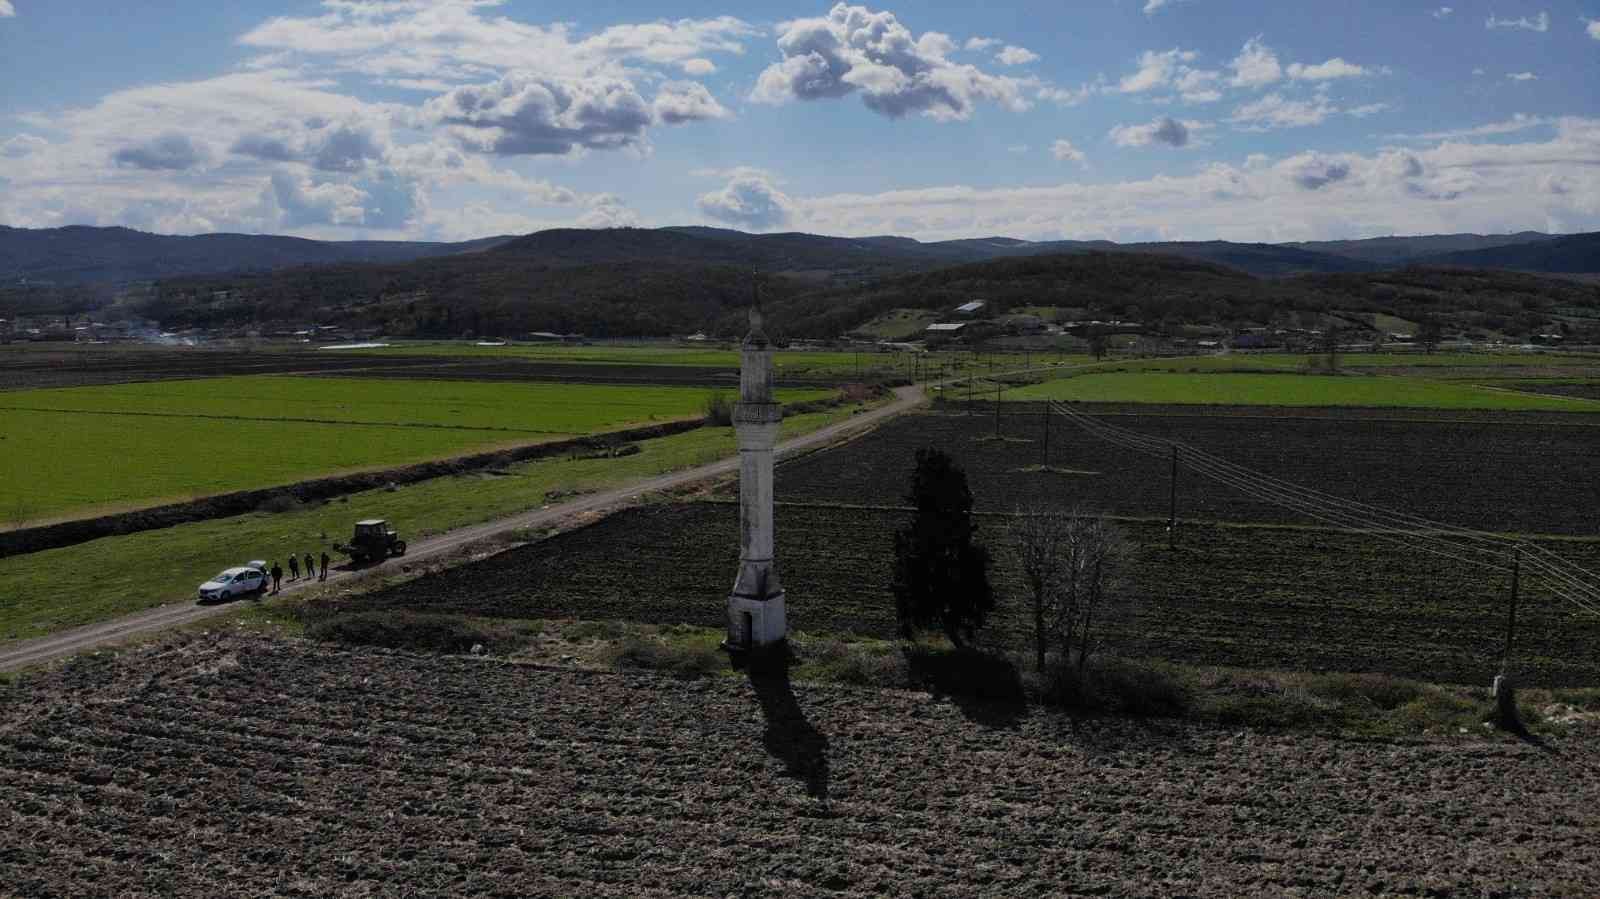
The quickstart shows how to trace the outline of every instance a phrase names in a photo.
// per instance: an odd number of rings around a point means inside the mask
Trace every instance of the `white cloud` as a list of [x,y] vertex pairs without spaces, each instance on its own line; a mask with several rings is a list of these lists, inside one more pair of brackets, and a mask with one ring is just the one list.
[[1039,60],[1039,55],[1022,47],[1014,45],[1008,45],[995,55],[995,59],[1003,65],[1012,66],[1030,63]]
[[1222,98],[1222,94],[1218,87],[1221,80],[1221,72],[1195,69],[1186,69],[1173,81],[1173,85],[1179,92],[1185,102],[1196,103],[1214,102]]
[[208,162],[210,154],[204,145],[179,132],[169,132],[148,139],[123,146],[111,155],[116,165],[148,170],[163,170],[182,171],[203,166]]
[[762,71],[751,98],[770,103],[843,97],[859,91],[867,107],[892,119],[917,112],[941,121],[968,119],[978,101],[990,101],[1018,112],[1029,105],[1021,92],[1028,82],[984,72],[975,66],[951,62],[945,55],[954,45],[946,35],[929,32],[918,39],[890,13],[839,3],[824,17],[793,20],[779,25],[778,48],[784,59]]
[[968,39],[963,46],[965,50],[972,51],[983,51],[997,44],[1001,43],[1000,39],[974,36]]
[[13,159],[24,157],[43,149],[49,145],[48,141],[37,136],[24,133],[0,143],[0,156]]
[[1148,0],[1143,8],[1143,13],[1149,17],[1161,9],[1170,5],[1175,0]]
[[1344,112],[1349,115],[1358,118],[1365,118],[1391,108],[1390,104],[1382,102],[1374,102],[1376,103],[1366,104],[1346,109]]
[[1517,113],[1507,120],[1468,128],[1412,134],[1391,134],[1383,136],[1389,140],[1416,141],[1446,141],[1469,137],[1489,136],[1519,132],[1537,127],[1547,126],[1556,124],[1556,119]]
[[1363,77],[1375,74],[1375,70],[1347,62],[1341,58],[1336,57],[1316,65],[1291,64],[1286,68],[1290,79],[1301,80],[1323,81],[1342,78]]
[[1052,145],[1051,151],[1054,158],[1059,161],[1075,161],[1086,168],[1088,164],[1086,156],[1067,139],[1057,139]]
[[714,98],[703,84],[695,82],[668,82],[662,85],[652,105],[658,121],[668,124],[677,124],[730,117],[731,113]]
[[1586,27],[1585,29],[1588,36],[1600,42],[1600,19],[1594,19],[1580,18],[1580,21],[1584,23]]
[[1531,72],[1523,71],[1525,72],[1508,73],[1506,77],[1510,80],[1520,82],[1524,82],[1537,80],[1538,76]]
[[499,155],[567,155],[591,149],[644,148],[646,128],[655,121],[655,112],[628,81],[601,76],[567,79],[513,75],[488,84],[461,87],[426,102],[420,116],[428,123],[449,128],[465,145]]
[[590,228],[636,227],[641,223],[637,212],[628,207],[622,199],[614,194],[602,193],[592,197],[587,201],[588,209],[578,220],[579,227]]
[[1276,54],[1262,42],[1262,38],[1258,35],[1245,43],[1240,52],[1228,66],[1235,73],[1229,83],[1236,87],[1252,88],[1274,83],[1282,77],[1282,70]]
[[1515,19],[1505,18],[1498,18],[1492,14],[1486,19],[1486,29],[1520,29],[1543,33],[1549,31],[1549,16],[1547,12],[1540,12],[1537,16],[1531,19],[1527,17],[1520,17]]
[[1432,12],[1432,16],[1437,19],[1444,19],[1450,16],[1454,11],[1453,7],[1445,6],[1441,6]]
[[1106,183],[1067,182],[1052,186],[990,189],[951,185],[876,193],[794,198],[797,226],[815,232],[851,235],[893,233],[931,240],[999,233],[1034,239],[1199,240],[1282,241],[1329,239],[1374,235],[1517,230],[1600,231],[1600,119],[1563,119],[1553,140],[1518,144],[1441,144],[1430,149],[1359,154],[1299,153],[1273,161],[1257,155],[1242,166],[1214,163],[1180,175],[1163,174],[1140,180]]
[[1163,117],[1141,125],[1116,125],[1107,134],[1116,145],[1126,147],[1141,147],[1156,143],[1174,147],[1184,147],[1190,143],[1191,134],[1206,127],[1203,123],[1196,121],[1180,121],[1170,117]]
[[685,60],[680,63],[680,67],[686,74],[699,77],[710,75],[718,71],[715,63],[708,59],[696,57]]
[[1337,111],[1326,98],[1320,96],[1307,100],[1289,100],[1276,92],[1236,107],[1229,120],[1247,131],[1261,131],[1292,127],[1300,127],[1320,124]]
[[14,17],[16,14],[13,4],[8,0],[0,0],[0,18]]
[[1477,76],[1481,76],[1487,73],[1485,71],[1482,67],[1475,67],[1472,71],[1472,75]]
[[793,216],[794,205],[791,199],[774,185],[770,179],[760,174],[749,173],[733,177],[722,189],[699,195],[697,205],[701,213],[716,221],[760,231],[774,229],[788,224]]
[[1176,74],[1186,68],[1181,64],[1196,60],[1197,53],[1176,48],[1165,51],[1146,51],[1138,58],[1138,69],[1132,74],[1124,77],[1119,81],[1116,89],[1123,93],[1141,93],[1170,86]]

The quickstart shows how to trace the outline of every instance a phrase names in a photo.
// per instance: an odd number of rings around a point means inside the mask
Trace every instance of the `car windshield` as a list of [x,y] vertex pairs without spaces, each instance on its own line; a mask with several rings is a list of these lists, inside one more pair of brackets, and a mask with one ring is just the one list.
[[219,583],[229,583],[232,579],[232,575],[226,572],[223,572],[212,578],[212,582]]

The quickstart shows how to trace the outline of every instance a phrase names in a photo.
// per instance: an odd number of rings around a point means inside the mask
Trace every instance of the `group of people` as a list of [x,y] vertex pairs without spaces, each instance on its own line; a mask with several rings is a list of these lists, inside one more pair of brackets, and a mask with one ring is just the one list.
[[[326,581],[331,563],[331,558],[325,550],[320,554],[320,574],[313,556],[309,553],[304,554],[305,577],[309,579],[315,577],[320,581]],[[284,573],[283,569],[277,561],[272,561],[268,573],[272,581],[272,593],[279,593]],[[301,562],[292,552],[287,558],[291,582],[301,578]]]

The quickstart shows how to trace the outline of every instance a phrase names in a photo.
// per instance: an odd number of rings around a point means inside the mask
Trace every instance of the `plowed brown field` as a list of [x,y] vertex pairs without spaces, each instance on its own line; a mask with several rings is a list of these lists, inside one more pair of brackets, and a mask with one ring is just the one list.
[[0,888],[12,896],[435,895],[638,897],[669,896],[1411,895],[1600,896],[1592,837],[1600,830],[1600,732],[1581,727],[1541,748],[1494,736],[1398,743],[1358,742],[1028,713],[997,729],[967,719],[958,706],[915,695],[728,678],[691,681],[314,647],[305,643],[211,637],[78,664],[0,692]]
[[[1132,602],[1131,616],[1111,625],[1113,638],[1123,653],[1194,663],[1291,670],[1376,671],[1440,682],[1486,684],[1498,667],[1504,636],[1507,577],[1370,537],[1328,530],[1200,525],[1186,526],[1178,552],[1167,551],[1164,523],[1123,522],[1131,553],[1118,594]],[[386,589],[358,600],[360,608],[403,608],[517,618],[579,618],[723,626],[726,594],[737,566],[737,507],[728,503],[691,503],[629,509],[588,527]],[[896,632],[890,583],[893,534],[908,514],[897,510],[781,505],[776,511],[778,569],[787,592],[791,628],[892,637]],[[1600,618],[1553,598],[1533,578],[1524,579],[1518,616],[1517,673],[1530,684],[1600,686]],[[1027,631],[1024,592],[1004,545],[1005,517],[982,515],[979,536],[995,548],[998,609],[990,625],[997,639],[1019,641]],[[1557,553],[1592,570],[1600,570],[1600,543],[1548,543]]]
[[[1493,531],[1593,536],[1600,532],[1600,492],[1596,480],[1600,457],[1600,416],[1545,413],[1432,413],[1409,410],[1266,410],[1259,408],[1083,406],[1105,422],[1157,438],[1176,440],[1267,475],[1338,496],[1455,525]],[[1169,508],[1169,461],[1138,455],[1092,436],[1064,418],[1053,419],[1049,463],[1068,472],[1030,472],[1044,461],[1044,417],[1039,414],[1002,416],[1002,441],[993,440],[995,417],[980,410],[976,414],[942,413],[903,416],[850,445],[780,465],[777,477],[778,500],[885,505],[901,505],[917,449],[930,445],[947,452],[966,469],[978,509],[1006,512],[1039,498],[1121,514],[1166,516]],[[1181,517],[1241,522],[1310,523],[1304,519],[1180,468],[1178,502]]]

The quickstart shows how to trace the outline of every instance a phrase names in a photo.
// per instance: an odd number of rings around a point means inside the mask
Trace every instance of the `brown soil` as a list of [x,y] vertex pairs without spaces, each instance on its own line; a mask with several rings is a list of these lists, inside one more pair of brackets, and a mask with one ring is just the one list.
[[881,693],[746,677],[680,681],[652,676],[535,668],[467,657],[433,658],[240,637],[206,637],[113,657],[91,657],[0,692],[0,880],[11,896],[253,895],[748,896],[1320,895],[1600,896],[1592,842],[1600,824],[1600,730],[1579,726],[1539,747],[1494,734],[1391,743],[1016,711],[1002,715],[909,693]]

